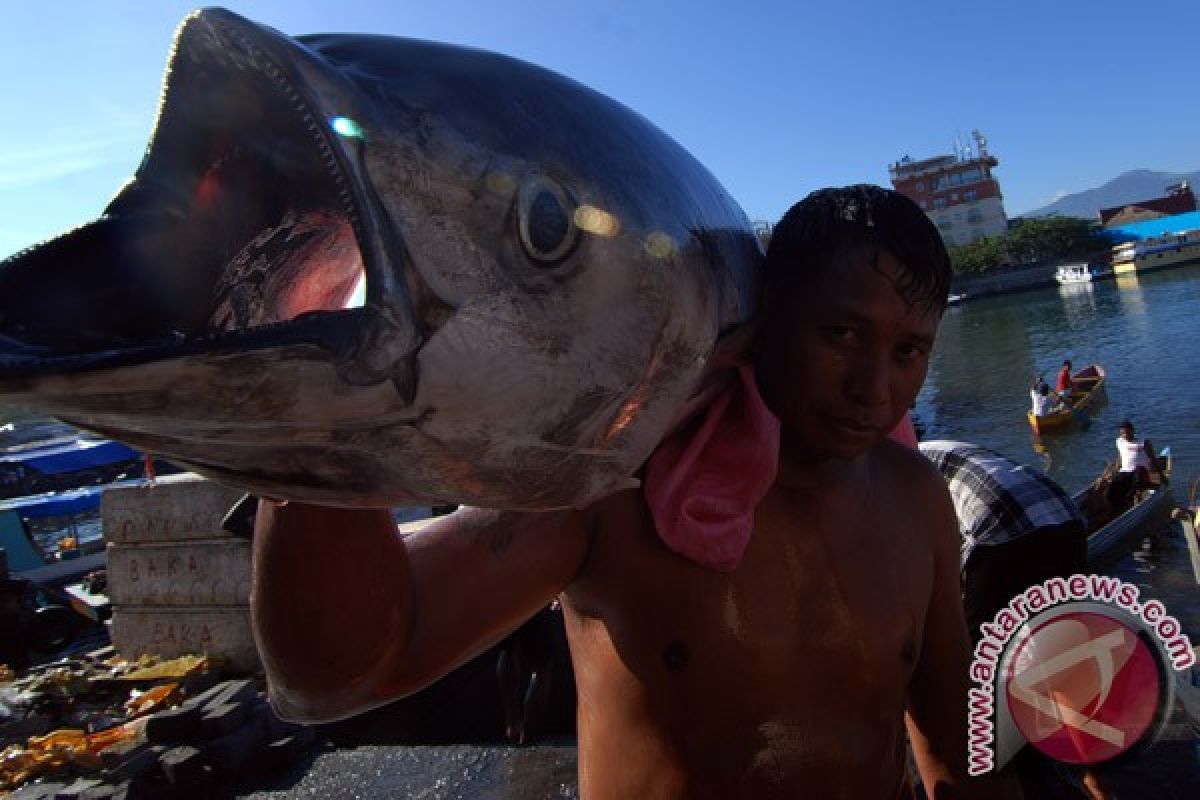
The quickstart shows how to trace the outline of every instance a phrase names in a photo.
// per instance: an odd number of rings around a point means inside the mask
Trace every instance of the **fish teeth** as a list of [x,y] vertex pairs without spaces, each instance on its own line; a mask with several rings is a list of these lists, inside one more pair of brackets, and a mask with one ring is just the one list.
[[266,54],[237,30],[220,24],[223,33],[241,49],[238,55],[242,64],[254,69],[267,76],[282,92],[308,132],[312,141],[317,147],[321,163],[327,175],[333,180],[345,214],[361,240],[364,238],[357,206],[337,159],[324,133],[324,127],[314,116],[310,108],[284,74]]

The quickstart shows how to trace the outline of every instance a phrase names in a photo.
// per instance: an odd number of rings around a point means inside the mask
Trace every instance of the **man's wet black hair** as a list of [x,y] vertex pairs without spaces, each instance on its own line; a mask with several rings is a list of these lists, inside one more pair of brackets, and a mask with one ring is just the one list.
[[767,254],[765,279],[768,290],[784,281],[816,275],[844,249],[862,245],[890,253],[900,264],[902,271],[896,282],[897,290],[906,301],[914,305],[939,312],[946,306],[952,275],[950,258],[937,228],[914,202],[900,193],[874,185],[860,184],[839,188],[825,188],[813,192],[789,209],[772,232]]

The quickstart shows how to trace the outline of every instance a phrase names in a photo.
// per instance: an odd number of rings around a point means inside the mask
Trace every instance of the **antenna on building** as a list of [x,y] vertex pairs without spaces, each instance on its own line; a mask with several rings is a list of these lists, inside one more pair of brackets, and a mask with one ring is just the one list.
[[976,158],[985,158],[987,154],[987,138],[977,129],[972,129],[972,138],[974,139],[976,150]]

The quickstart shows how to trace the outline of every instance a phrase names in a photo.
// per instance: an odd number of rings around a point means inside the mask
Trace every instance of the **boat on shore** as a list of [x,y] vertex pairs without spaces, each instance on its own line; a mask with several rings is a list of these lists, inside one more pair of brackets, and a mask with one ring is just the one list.
[[144,467],[142,454],[118,442],[76,433],[0,448],[0,499],[39,495],[91,485],[98,485],[141,476]]
[[1060,285],[1086,284],[1090,284],[1095,276],[1089,265],[1085,264],[1078,264],[1062,265],[1058,267],[1055,274],[1055,278]]
[[1172,468],[1171,449],[1167,447],[1161,450],[1158,457],[1161,482],[1151,487],[1134,490],[1132,505],[1115,515],[1110,510],[1107,489],[1116,471],[1116,463],[1110,464],[1102,476],[1074,496],[1075,502],[1088,521],[1087,559],[1089,566],[1106,561],[1119,552],[1132,536],[1166,523],[1171,517],[1174,506],[1171,499],[1169,480]]
[[100,501],[103,491],[117,486],[144,485],[146,481],[138,479],[0,501],[0,594],[7,594],[11,602],[0,614],[0,626],[14,632],[3,653],[23,664],[33,653],[50,654],[79,641],[89,640],[97,631],[107,638],[103,623],[111,614],[111,605],[102,588],[107,561],[106,545],[101,532]]
[[1065,407],[1058,408],[1045,415],[1035,415],[1032,410],[1027,412],[1028,421],[1035,434],[1059,432],[1069,427],[1073,421],[1081,417],[1088,408],[1092,407],[1104,391],[1106,376],[1104,368],[1097,364],[1092,364],[1078,371],[1072,378],[1073,387],[1066,401]]
[[1112,248],[1111,259],[1112,271],[1117,275],[1129,273],[1146,272],[1193,263],[1200,261],[1200,229],[1180,232],[1172,232],[1144,239],[1119,243]]
[[86,573],[105,567],[105,545],[102,534],[99,509],[102,492],[113,487],[144,485],[145,480],[137,479],[44,494],[0,500],[0,546],[6,553],[8,570],[12,577],[27,581],[36,586],[58,586],[81,579]]

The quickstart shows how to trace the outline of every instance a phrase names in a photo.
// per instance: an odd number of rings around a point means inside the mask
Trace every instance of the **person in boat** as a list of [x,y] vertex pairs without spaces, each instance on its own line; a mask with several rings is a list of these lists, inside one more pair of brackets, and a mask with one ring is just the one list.
[[[1074,500],[1056,483],[1040,471],[1014,461],[990,449],[959,441],[938,440],[921,442],[918,449],[938,468],[950,492],[960,528],[963,600],[968,626],[974,644],[981,638],[981,625],[994,619],[995,615],[1024,590],[1051,578],[1087,573],[1087,522]],[[1095,771],[1079,771],[1053,761],[1027,745],[1013,760],[1010,768],[1019,779],[1026,800],[1079,797],[1097,800],[1108,797]]]
[[1074,386],[1072,375],[1072,362],[1069,360],[1064,360],[1063,364],[1058,373],[1056,381],[1055,391],[1061,400],[1065,403],[1069,402]]
[[1127,419],[1120,424],[1115,442],[1119,458],[1118,471],[1114,473],[1106,491],[1106,495],[1111,513],[1115,516],[1133,506],[1136,490],[1151,488],[1160,484],[1162,477],[1152,443],[1147,439],[1137,439],[1133,423]]
[[1051,392],[1050,387],[1040,375],[1035,381],[1030,391],[1032,408],[1032,413],[1036,416],[1046,416],[1062,406],[1061,398],[1056,394]]
[[1156,455],[1151,442],[1147,439],[1140,439],[1136,437],[1134,426],[1130,420],[1126,419],[1120,424],[1115,444],[1120,458],[1119,472],[1133,474],[1138,488],[1148,488],[1161,480]]
[[[912,797],[904,744],[906,728],[928,797],[1016,797],[1019,790],[1006,775],[967,776],[969,641],[959,593],[959,536],[952,503],[938,472],[917,453],[885,438],[915,400],[924,378],[952,272],[939,232],[914,202],[889,189],[860,186],[817,191],[790,209],[774,232],[767,255],[756,351],[729,390],[729,401],[660,446],[641,475],[645,488],[622,490],[584,509],[519,514],[466,507],[407,536],[399,535],[386,512],[263,502],[253,543],[252,617],[274,707],[286,718],[313,721],[344,717],[420,690],[560,596],[576,679],[580,794],[582,798],[677,798]],[[693,462],[675,456],[710,432]]]

